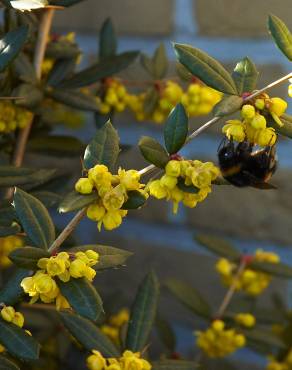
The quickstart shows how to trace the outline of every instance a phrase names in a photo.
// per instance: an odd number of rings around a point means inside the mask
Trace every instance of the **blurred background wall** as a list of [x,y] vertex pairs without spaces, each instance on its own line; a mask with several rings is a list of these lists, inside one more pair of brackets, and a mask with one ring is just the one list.
[[[84,220],[77,233],[84,243],[103,243],[131,250],[136,254],[130,259],[126,268],[104,274],[97,278],[97,283],[109,305],[128,305],[135,293],[137,285],[150,267],[154,268],[162,280],[170,276],[178,277],[198,287],[214,305],[218,305],[224,293],[214,269],[215,258],[209,255],[194,242],[193,235],[197,232],[215,233],[233,240],[238,247],[250,251],[260,247],[277,251],[286,262],[292,263],[291,235],[292,227],[292,164],[291,160],[292,146],[287,140],[281,140],[278,148],[279,168],[273,181],[279,187],[279,191],[262,191],[251,189],[239,189],[231,187],[215,187],[208,199],[192,210],[181,208],[177,216],[172,215],[171,208],[166,202],[153,200],[146,208],[131,214],[121,227],[115,231],[98,233],[94,223]],[[231,70],[240,59],[247,55],[255,61],[261,74],[260,87],[289,71],[289,63],[276,48],[268,36],[266,25],[267,14],[272,13],[280,17],[292,28],[291,0],[187,0],[88,0],[65,11],[59,11],[55,21],[55,32],[77,31],[77,39],[85,53],[85,60],[92,60],[96,57],[98,41],[97,34],[104,19],[111,16],[119,36],[119,51],[137,49],[150,54],[160,42],[164,42],[170,59],[174,66],[175,56],[171,45],[172,41],[191,44],[204,50],[221,61]],[[163,292],[161,303],[161,313],[170,319],[179,334],[178,352],[188,353],[192,351],[194,340],[191,332],[201,325],[169,296]],[[162,140],[162,127],[151,123],[138,123],[128,115],[118,115],[114,122],[119,131],[122,143],[135,146],[141,135],[149,135]],[[199,137],[184,149],[183,154],[191,158],[210,159],[215,161],[220,138],[220,125]],[[132,148],[121,154],[121,163],[129,168],[142,169],[145,163],[136,148]],[[273,293],[280,293],[291,305],[291,292],[285,284],[275,280],[270,291],[261,298],[261,304],[267,306]],[[87,142],[95,130],[94,122],[89,120],[85,130],[71,132]],[[145,79],[145,74],[137,64],[123,74],[128,78]],[[272,95],[287,97],[287,83],[272,91]],[[196,128],[208,119],[204,117],[192,120],[192,128]],[[72,160],[71,166],[76,169],[76,178],[79,174],[79,164]],[[57,216],[61,224],[65,224],[71,217]],[[116,301],[117,292],[122,292],[122,302]],[[252,363],[253,357],[249,352],[247,361]]]

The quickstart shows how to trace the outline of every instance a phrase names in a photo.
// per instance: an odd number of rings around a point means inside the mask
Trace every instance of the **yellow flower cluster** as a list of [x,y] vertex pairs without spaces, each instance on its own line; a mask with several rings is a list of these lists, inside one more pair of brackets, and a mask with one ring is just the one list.
[[157,102],[151,114],[145,113],[145,103],[147,99],[147,92],[143,92],[138,94],[130,94],[122,82],[116,79],[107,79],[105,83],[105,93],[103,99],[98,101],[100,104],[100,113],[107,114],[112,110],[121,112],[128,108],[133,112],[138,121],[148,120],[152,120],[157,123],[162,123],[167,117],[174,106],[181,102],[190,116],[196,116],[208,114],[214,106],[221,99],[222,94],[215,90],[206,86],[196,83],[192,83],[187,87],[186,91],[177,83],[170,80],[158,82],[155,86],[159,95]]
[[245,327],[250,328],[254,327],[256,323],[256,319],[255,318],[252,314],[248,313],[240,313],[235,316],[235,321],[239,324]]
[[287,103],[282,99],[277,97],[271,98],[266,94],[263,94],[262,97],[256,99],[253,105],[251,104],[246,104],[242,106],[241,111],[242,120],[228,120],[221,130],[228,138],[240,142],[247,140],[251,143],[261,146],[266,146],[275,144],[277,137],[275,129],[271,127],[267,127],[267,122],[265,116],[268,112],[272,116],[274,120],[279,126],[283,125],[280,118],[287,108]]
[[[203,201],[211,191],[211,183],[216,179],[219,174],[219,170],[213,163],[209,162],[204,163],[198,160],[170,160],[165,167],[165,174],[159,179],[150,182],[147,186],[151,195],[158,199],[165,199],[173,201],[173,212],[176,213],[178,209],[179,202],[183,202],[184,205],[193,209],[198,204],[196,203]],[[198,189],[197,193],[192,193],[181,190],[178,186],[180,181],[184,186],[192,186]]]
[[128,191],[139,191],[146,196],[143,190],[144,185],[140,183],[140,175],[138,171],[134,170],[125,170],[120,168],[117,175],[112,174],[105,165],[97,165],[88,171],[88,177],[79,179],[75,185],[75,190],[82,194],[89,194],[93,192],[96,192],[98,196],[98,200],[87,208],[87,217],[92,220],[98,222],[98,229],[101,230],[102,224],[106,230],[111,230],[119,227],[122,222],[122,218],[127,215],[127,210],[123,210],[122,208],[124,204],[128,199]]
[[271,360],[268,364],[266,368],[266,370],[291,370],[292,368],[292,348],[288,353],[284,360],[280,362],[273,358],[271,358]]
[[33,114],[29,111],[21,107],[16,106],[12,101],[4,100],[0,100],[0,133],[7,133],[15,130],[19,128],[21,129],[27,126],[30,122],[32,120]]
[[244,335],[238,333],[233,329],[225,329],[225,323],[221,320],[215,320],[207,330],[203,332],[199,331],[195,333],[197,337],[197,343],[198,347],[202,349],[206,355],[213,358],[224,357],[229,355],[233,353],[237,350],[245,345],[246,341]]
[[120,310],[117,314],[110,316],[108,323],[104,324],[100,327],[101,331],[106,335],[115,343],[119,343],[120,339],[120,331],[122,327],[128,323],[129,319],[129,310],[125,308]]
[[83,277],[91,281],[95,278],[96,272],[92,267],[98,263],[99,254],[92,250],[89,250],[85,252],[78,252],[69,255],[67,252],[61,252],[56,255],[49,258],[41,258],[38,262],[38,266],[40,269],[31,277],[27,277],[22,280],[21,285],[25,293],[31,297],[31,304],[35,303],[38,299],[45,303],[51,303],[56,301],[56,306],[58,310],[64,308],[70,308],[69,304],[65,298],[61,294],[56,282],[55,278],[57,278],[64,282],[68,282],[72,276],[72,278],[81,278]]
[[178,103],[182,103],[190,117],[205,115],[209,113],[213,109],[214,105],[220,101],[222,94],[212,88],[196,83],[191,83],[187,88],[185,92],[179,84],[170,80],[158,85],[157,88],[159,94],[159,98],[155,107],[150,116],[145,111],[144,107],[147,96],[146,92],[138,95],[130,95],[128,101],[128,105],[135,115],[136,119],[139,121],[150,119],[157,123],[163,123],[171,111]]
[[134,353],[128,350],[124,351],[123,355],[118,359],[113,358],[105,359],[99,351],[93,350],[91,355],[87,359],[87,365],[89,370],[151,370],[152,366],[147,360],[141,358],[140,352]]
[[[268,286],[272,278],[269,274],[251,269],[250,267],[245,268],[240,277],[236,281],[236,290],[244,290],[247,294],[255,296],[261,294]],[[227,286],[233,285],[235,275],[237,270],[237,265],[224,258],[220,258],[216,264],[216,268],[217,272],[221,275],[222,282]],[[258,249],[253,257],[253,261],[263,262],[278,263],[280,259],[279,260],[279,256],[274,253],[270,252],[266,252],[260,249]]]
[[[15,309],[11,306],[5,306],[1,309],[0,314],[1,318],[5,321],[13,324],[18,326],[18,327],[22,328],[24,324],[24,319],[23,315],[19,312],[15,311]],[[5,351],[5,347],[0,344],[0,353],[1,353]],[[27,330],[26,329],[27,334],[31,335],[31,333]]]
[[9,254],[15,249],[19,248],[23,246],[23,239],[17,236],[11,235],[12,236],[4,237],[0,238],[0,265],[2,268],[6,268],[12,264],[11,260],[8,258]]

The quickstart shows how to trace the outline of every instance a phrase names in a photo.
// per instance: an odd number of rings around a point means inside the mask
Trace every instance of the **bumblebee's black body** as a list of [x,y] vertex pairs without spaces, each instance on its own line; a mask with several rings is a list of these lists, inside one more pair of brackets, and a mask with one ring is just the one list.
[[233,141],[230,140],[221,147],[218,151],[219,164],[223,177],[232,184],[239,187],[245,187],[250,186],[262,189],[268,189],[275,187],[267,182],[269,181],[276,169],[276,145],[268,146],[261,150],[253,152],[253,145],[246,141],[243,142],[236,145]]

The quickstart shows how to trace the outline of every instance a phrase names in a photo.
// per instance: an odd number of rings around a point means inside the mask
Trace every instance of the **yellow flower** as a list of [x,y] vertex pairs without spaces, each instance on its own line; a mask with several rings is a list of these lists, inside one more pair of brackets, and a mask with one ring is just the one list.
[[84,276],[85,272],[87,267],[85,262],[78,258],[71,262],[69,270],[70,274],[73,278],[80,278]]
[[87,178],[80,178],[75,185],[75,190],[80,193],[83,194],[88,194],[92,193],[93,189],[93,184],[91,180]]
[[238,120],[228,120],[224,126],[223,125],[222,131],[228,138],[229,139],[233,139],[237,141],[237,142],[241,142],[244,141],[245,137],[245,128],[242,122]]
[[118,172],[118,176],[117,176],[120,183],[124,188],[124,189],[129,191],[138,190],[142,187],[144,186],[140,184],[140,175],[138,171],[134,170],[126,170],[119,168]]
[[286,110],[288,105],[286,101],[280,98],[276,97],[270,99],[269,111],[272,113],[274,113],[279,117],[283,115],[281,114],[284,114]]
[[19,237],[13,235],[13,236],[4,237],[0,238],[0,267],[4,268],[9,267],[12,263],[8,256],[14,250],[23,246],[23,240]]
[[87,217],[90,219],[94,221],[100,221],[104,216],[106,212],[105,208],[102,206],[98,204],[91,204],[87,209]]
[[100,352],[95,350],[92,350],[92,354],[87,358],[87,366],[89,370],[104,370],[106,366],[106,361]]
[[21,328],[23,327],[24,323],[24,316],[19,312],[15,312],[14,318],[12,319],[12,323],[16,325]]
[[119,342],[119,329],[116,327],[104,324],[100,328],[101,331],[114,342],[117,343]]
[[251,126],[257,130],[261,130],[266,128],[266,120],[264,116],[259,114],[256,114],[252,120],[250,122]]
[[174,189],[177,183],[177,178],[166,174],[161,177],[160,182],[161,186],[162,186],[170,190]]
[[167,164],[165,168],[166,175],[174,177],[179,177],[180,175],[181,169],[181,165],[180,161],[174,160],[170,160]]
[[107,192],[103,198],[103,204],[105,208],[109,211],[114,211],[120,209],[125,201],[125,198],[124,193],[122,187],[118,185],[114,188],[111,191]]
[[225,258],[220,258],[216,264],[216,270],[222,275],[227,276],[231,274],[233,268],[231,263]]
[[256,322],[256,321],[255,317],[251,314],[247,313],[240,313],[235,316],[235,321],[239,324],[246,327],[250,328],[254,326]]
[[126,308],[122,309],[117,313],[118,314],[112,315],[109,319],[109,324],[117,327],[121,327],[122,326],[129,321],[130,314],[128,309]]
[[257,100],[256,98],[255,104],[256,108],[260,110],[263,110],[265,107],[265,100],[260,98],[258,98]]
[[160,180],[155,180],[151,182],[150,182],[149,186],[149,190],[151,195],[158,199],[162,199],[166,197],[167,195],[167,190],[161,185]]
[[109,231],[114,229],[121,225],[122,221],[122,214],[120,210],[113,210],[106,213],[102,220],[103,225],[106,230],[110,230]]
[[122,363],[123,369],[124,370],[151,370],[152,366],[149,362],[145,360],[140,358],[140,353],[133,353],[132,351],[126,350],[123,354],[122,358],[120,360],[121,365]]
[[269,127],[262,130],[258,130],[255,136],[255,141],[258,145],[263,146],[270,146],[274,145],[277,139],[277,136],[274,128]]
[[85,253],[86,257],[87,255],[88,260],[88,264],[89,266],[93,266],[97,264],[99,259],[99,254],[93,250],[89,250],[85,251]]
[[246,104],[242,106],[241,110],[241,114],[244,119],[250,120],[254,118],[255,116],[255,110],[254,106],[253,106],[249,104]]

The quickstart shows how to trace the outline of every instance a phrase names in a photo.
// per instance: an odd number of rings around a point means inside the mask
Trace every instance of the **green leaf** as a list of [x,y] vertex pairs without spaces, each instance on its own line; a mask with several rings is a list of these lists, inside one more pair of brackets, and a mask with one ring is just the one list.
[[16,364],[5,357],[1,355],[0,356],[0,370],[20,370],[20,369]]
[[38,359],[39,355],[40,346],[33,337],[29,335],[22,329],[17,326],[17,325],[6,322],[0,318],[0,342],[7,350],[11,355],[24,360],[34,360]]
[[16,213],[23,228],[35,246],[41,248],[46,249],[52,244],[55,239],[55,230],[54,225],[49,214],[47,210],[41,202],[37,199],[31,195],[17,188],[14,193],[13,203]]
[[75,191],[73,191],[68,194],[63,200],[59,206],[59,209],[58,209],[60,213],[65,213],[74,211],[79,210],[97,201],[98,197],[97,193],[94,192],[94,193],[87,195],[80,194]]
[[292,267],[281,262],[277,263],[266,262],[252,261],[249,265],[250,268],[276,276],[282,278],[292,279]]
[[44,250],[38,248],[25,246],[27,247],[25,247],[16,249],[9,254],[9,258],[12,262],[18,266],[26,269],[30,269],[34,270],[38,268],[37,265],[39,259],[44,258],[49,258],[51,254]]
[[127,333],[126,344],[126,348],[135,352],[141,352],[147,344],[151,330],[155,320],[156,313],[159,295],[159,284],[156,276],[154,272],[150,272],[139,287],[135,299],[134,303],[131,309],[131,314]]
[[63,323],[70,332],[77,340],[86,350],[90,351],[94,349],[99,351],[106,357],[119,358],[120,354],[117,349],[108,337],[100,331],[101,330],[91,322],[83,317],[65,312],[60,313]]
[[96,290],[93,286],[87,279],[83,278],[73,279],[65,283],[59,280],[57,282],[59,289],[60,287],[61,292],[69,302],[71,307],[80,315],[85,317],[93,321],[97,320],[103,311],[102,301],[99,295]]
[[65,157],[77,156],[81,156],[83,151],[85,150],[85,145],[77,138],[72,136],[54,135],[48,136],[38,136],[29,140],[28,145],[28,150],[35,152],[45,153],[52,156],[57,156],[61,155]]
[[2,72],[7,66],[17,55],[25,44],[28,34],[28,27],[23,26],[7,33],[0,41],[0,72]]
[[185,184],[185,180],[182,178],[178,178],[177,187],[184,192],[193,194],[197,194],[198,193],[200,189],[196,187],[193,185],[187,185]]
[[78,57],[81,53],[81,52],[77,44],[70,42],[66,40],[60,40],[62,41],[57,41],[51,42],[47,45],[46,52],[46,57],[54,59],[74,59]]
[[146,116],[147,117],[151,116],[157,106],[157,104],[159,100],[159,94],[156,87],[154,86],[149,88],[148,88],[145,94],[144,104],[143,109],[144,107],[144,112]]
[[292,36],[289,30],[283,21],[279,18],[274,15],[269,15],[268,22],[268,28],[270,33],[274,40],[274,41],[278,47],[289,60],[292,61]]
[[198,366],[196,362],[180,360],[163,360],[159,361],[156,361],[152,363],[153,367],[152,366],[152,370],[197,370]]
[[0,302],[2,302],[6,304],[7,305],[14,305],[21,299],[24,294],[24,292],[20,284],[23,279],[29,276],[30,276],[30,272],[28,270],[22,269],[17,269],[14,274],[10,277],[5,286],[1,289],[0,294]]
[[20,80],[31,84],[35,84],[37,81],[35,70],[32,63],[31,62],[28,57],[25,53],[21,52],[15,60],[13,65],[18,76]]
[[247,92],[251,92],[256,89],[259,72],[258,72],[255,64],[247,57],[246,57],[237,63],[235,68],[232,74],[233,79],[236,85],[238,93],[238,95],[242,95],[242,94]]
[[110,77],[115,74],[120,72],[129,66],[136,59],[138,55],[138,51],[133,51],[129,52],[125,52],[109,58],[105,58],[101,60],[96,64],[76,74],[62,83],[60,86],[64,88],[79,88],[91,85],[106,77]]
[[98,264],[93,267],[96,270],[101,270],[118,267],[124,265],[127,260],[132,254],[131,252],[124,250],[108,246],[100,245],[86,245],[82,246],[78,246],[69,250],[73,252],[82,251],[93,250],[99,254],[99,260]]
[[241,254],[232,244],[225,240],[221,238],[204,234],[198,234],[200,235],[195,235],[195,240],[210,251],[220,256],[225,257],[234,261],[238,261],[241,257]]
[[165,48],[163,43],[161,43],[157,48],[155,51],[153,58],[153,77],[156,79],[163,79],[165,76],[167,72],[168,66],[168,62]]
[[275,129],[277,133],[283,136],[287,137],[291,139],[292,137],[292,116],[291,116],[287,114],[283,114],[280,118],[282,123],[283,123],[283,126],[281,127],[271,118],[269,116],[268,120],[268,124]]
[[72,75],[74,71],[76,64],[76,59],[78,58],[66,58],[62,59],[59,59],[55,62],[53,67],[48,76],[47,81],[47,85],[50,86],[54,87],[61,83],[62,81]]
[[151,58],[147,55],[143,53],[142,53],[140,57],[140,62],[143,68],[152,76],[153,76],[154,72],[153,62],[152,58]]
[[247,330],[241,329],[241,333],[242,331],[245,337],[246,337],[247,341],[258,342],[262,344],[269,345],[275,347],[281,348],[285,348],[285,345],[281,339],[271,331],[266,329],[260,328],[255,328],[257,329],[253,329]]
[[141,153],[145,159],[147,161],[153,164],[157,167],[160,168],[164,168],[168,162],[169,161],[169,157],[167,152],[161,144],[154,139],[150,137],[146,136],[143,136],[138,143],[139,147]]
[[35,191],[37,192],[32,192],[31,195],[32,195],[44,204],[46,208],[49,208],[56,207],[60,202],[63,198],[61,195],[53,192],[47,191]]
[[141,207],[145,204],[146,200],[145,196],[141,193],[141,192],[133,190],[135,191],[130,191],[127,193],[128,199],[124,204],[123,203],[122,209],[128,210],[133,209],[137,209]]
[[187,68],[194,76],[199,78],[207,85],[217,90],[227,94],[236,95],[237,91],[235,84],[231,76],[219,62],[208,55],[208,54],[197,48],[194,48],[188,45],[182,44],[174,44],[175,51],[179,62]]
[[93,111],[97,112],[99,110],[99,106],[96,98],[91,95],[88,95],[79,91],[69,90],[55,88],[49,91],[48,90],[48,95],[56,101],[66,105],[75,109],[86,111]]
[[166,281],[166,286],[170,291],[182,304],[195,313],[195,314],[208,319],[211,317],[211,310],[208,303],[204,299],[197,290],[188,284],[176,279],[170,279]]
[[214,106],[213,112],[214,116],[219,117],[221,117],[229,115],[237,111],[241,108],[243,101],[243,100],[240,96],[234,95],[230,95],[223,97],[223,99],[218,103]]
[[100,33],[99,42],[99,56],[102,60],[102,58],[107,58],[115,55],[117,50],[117,41],[114,28],[112,22],[110,18],[107,18],[104,22],[101,29]]
[[184,106],[180,103],[173,109],[167,119],[164,129],[164,139],[166,148],[169,154],[173,154],[178,152],[183,146],[186,140],[188,133],[188,117],[185,110]]
[[0,226],[0,237],[4,237],[17,234],[17,233],[21,232],[21,228],[20,227],[17,223],[14,223],[10,226]]
[[20,167],[6,166],[0,166],[0,187],[4,187],[17,186],[37,183],[41,182],[42,183],[46,182],[46,180],[51,179],[52,175],[56,174],[56,170],[50,169],[51,170],[46,169],[36,170],[36,169]]
[[156,319],[155,324],[159,338],[165,346],[171,355],[175,352],[175,351],[177,343],[175,333],[171,326],[169,322],[159,315]]
[[110,121],[109,121],[100,128],[98,128],[94,137],[87,147],[84,154],[84,165],[87,170],[93,167],[98,164],[106,165],[109,169],[113,169],[118,157],[119,151],[119,137],[117,132],[113,126]]
[[43,91],[38,87],[28,83],[22,83],[13,90],[12,94],[16,97],[20,97],[22,99],[19,99],[15,100],[15,104],[18,106],[30,109],[35,108],[43,99]]

